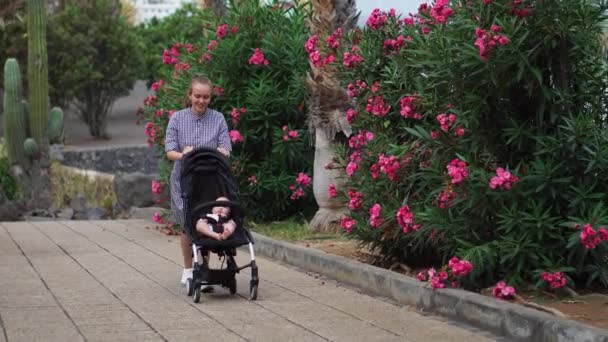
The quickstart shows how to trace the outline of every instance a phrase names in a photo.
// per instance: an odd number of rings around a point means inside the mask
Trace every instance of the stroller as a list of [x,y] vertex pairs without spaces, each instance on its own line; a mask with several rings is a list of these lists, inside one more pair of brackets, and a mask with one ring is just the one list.
[[[244,213],[238,203],[238,187],[231,172],[228,159],[220,153],[213,150],[198,148],[187,154],[183,160],[181,178],[181,188],[185,223],[184,228],[192,242],[192,249],[194,261],[192,278],[187,280],[186,288],[188,296],[192,296],[194,303],[199,303],[201,295],[201,287],[205,285],[220,285],[228,288],[233,296],[237,290],[236,273],[247,267],[251,267],[251,277],[249,291],[250,300],[257,300],[258,281],[258,272],[253,249],[253,239],[249,231],[243,227]],[[223,206],[230,207],[231,217],[236,224],[236,228],[228,239],[220,241],[208,238],[199,237],[196,231],[196,221],[210,212],[214,206]],[[236,248],[245,245],[249,246],[251,261],[246,265],[239,267],[235,260]],[[202,257],[210,254],[210,252],[218,255],[222,261],[220,269],[210,269],[209,264],[209,257]],[[215,201],[222,196],[227,197],[231,201]]]

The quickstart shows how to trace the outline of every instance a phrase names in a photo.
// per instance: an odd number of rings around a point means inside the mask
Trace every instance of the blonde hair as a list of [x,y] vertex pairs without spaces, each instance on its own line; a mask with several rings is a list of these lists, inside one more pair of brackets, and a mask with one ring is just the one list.
[[192,101],[191,103],[190,96],[192,95],[193,87],[194,84],[198,84],[207,85],[211,88],[213,88],[213,84],[210,79],[204,76],[200,75],[198,76],[194,76],[191,80],[189,88],[187,93],[186,100],[186,106],[188,107],[192,106]]

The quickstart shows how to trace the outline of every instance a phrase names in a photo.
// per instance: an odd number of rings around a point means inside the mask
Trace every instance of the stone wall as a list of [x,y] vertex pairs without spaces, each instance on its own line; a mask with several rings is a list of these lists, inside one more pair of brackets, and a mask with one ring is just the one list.
[[93,170],[112,174],[125,173],[133,173],[137,172],[147,174],[156,174],[158,169],[158,160],[155,155],[154,150],[146,145],[139,145],[135,146],[130,146],[82,148],[65,148],[62,152],[61,162],[64,165],[80,169]]
[[114,190],[118,203],[114,203],[112,216],[119,217],[125,217],[134,209],[155,206],[156,199],[151,190],[151,184],[153,180],[157,179],[158,161],[153,149],[146,145],[102,147],[91,147],[65,148],[61,145],[52,145],[51,150],[51,155],[65,166],[79,170],[88,174],[108,174],[112,176]]

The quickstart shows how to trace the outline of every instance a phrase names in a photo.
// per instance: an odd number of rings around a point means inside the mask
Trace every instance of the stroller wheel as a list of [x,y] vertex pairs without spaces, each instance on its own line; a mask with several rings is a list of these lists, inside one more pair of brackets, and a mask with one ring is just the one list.
[[258,288],[257,284],[255,285],[251,284],[253,285],[250,285],[250,295],[249,299],[252,300],[256,300],[257,298]]
[[232,295],[236,294],[237,290],[237,283],[236,276],[232,276],[234,277],[229,281],[228,285],[231,296]]
[[188,278],[186,282],[186,286],[187,296],[192,296],[193,294],[193,282],[192,278]]
[[194,288],[193,295],[193,302],[195,303],[199,303],[200,301],[201,293],[201,289],[200,284]]

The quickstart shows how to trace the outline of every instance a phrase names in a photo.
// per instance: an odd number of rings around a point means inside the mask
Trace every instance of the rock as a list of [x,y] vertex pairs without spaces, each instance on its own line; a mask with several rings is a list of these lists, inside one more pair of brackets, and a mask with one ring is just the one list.
[[130,211],[129,216],[130,218],[135,219],[152,220],[152,218],[155,212],[160,212],[165,209],[158,207],[150,207],[144,208],[136,207],[132,207]]
[[87,215],[87,219],[90,220],[104,220],[109,218],[109,216],[106,210],[102,208],[98,207],[96,207],[88,210]]
[[62,156],[63,164],[72,167],[114,174],[118,172],[130,173],[131,172],[156,173],[158,169],[158,159],[154,150],[146,144],[133,146],[89,147],[71,147],[63,151]]
[[71,220],[74,216],[74,210],[71,208],[64,208],[56,211],[55,215],[58,220]]
[[138,172],[133,173],[123,173],[119,174],[114,177],[114,191],[117,197],[118,204],[122,211],[127,211],[132,207],[148,207],[155,204],[155,199],[151,189],[151,183],[158,177],[154,174],[146,174]]
[[19,211],[16,207],[15,204],[8,200],[3,192],[0,188],[0,221],[14,221],[19,219],[20,215]]
[[62,161],[64,160],[63,155],[64,145],[62,144],[51,144],[49,147],[49,155],[52,160]]
[[29,211],[24,214],[23,217],[25,221],[45,221],[54,220],[55,216],[54,215],[50,209],[36,209]]
[[83,194],[78,194],[76,197],[72,198],[71,203],[71,208],[73,211],[73,219],[76,220],[84,220],[88,219],[88,214],[87,216],[88,209],[86,203],[86,199]]

